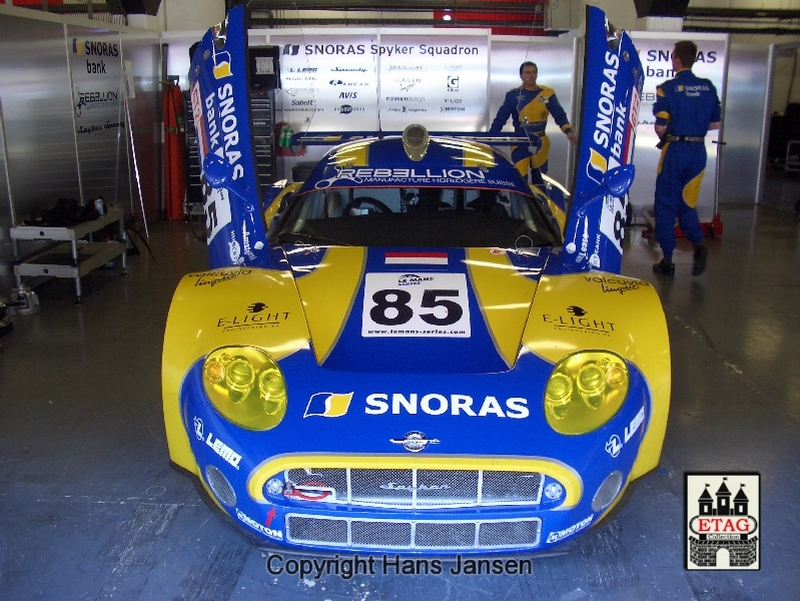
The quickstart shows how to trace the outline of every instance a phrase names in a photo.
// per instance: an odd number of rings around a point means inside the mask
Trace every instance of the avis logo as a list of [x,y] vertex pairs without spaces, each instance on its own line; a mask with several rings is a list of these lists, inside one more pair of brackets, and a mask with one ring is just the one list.
[[760,476],[756,474],[686,474],[686,489],[687,523],[686,568],[692,570],[760,570],[759,524],[758,517],[760,503]]

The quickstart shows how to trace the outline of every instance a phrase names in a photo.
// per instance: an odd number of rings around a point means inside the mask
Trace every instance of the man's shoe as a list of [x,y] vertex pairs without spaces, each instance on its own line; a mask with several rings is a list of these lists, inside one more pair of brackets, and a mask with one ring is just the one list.
[[707,255],[708,253],[706,247],[702,246],[698,246],[694,252],[694,258],[692,270],[692,275],[697,276],[702,274],[705,270],[707,262]]
[[660,274],[670,276],[674,276],[675,270],[675,264],[665,258],[663,258],[660,262],[653,265],[653,271]]

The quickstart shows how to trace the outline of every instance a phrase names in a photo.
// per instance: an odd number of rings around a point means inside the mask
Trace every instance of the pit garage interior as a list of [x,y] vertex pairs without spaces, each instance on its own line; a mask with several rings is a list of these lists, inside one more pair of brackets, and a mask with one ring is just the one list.
[[[794,86],[800,40],[800,2],[597,2],[621,26],[674,40],[707,36],[723,45],[727,58],[724,140],[719,159],[709,159],[706,218],[722,220],[708,227],[708,271],[692,278],[690,244],[679,239],[674,279],[655,275],[651,267],[661,256],[642,213],[653,194],[642,188],[626,238],[622,274],[651,282],[664,304],[672,352],[672,403],[660,466],[638,482],[614,516],[586,532],[561,554],[505,556],[533,560],[531,574],[451,574],[448,560],[442,574],[301,575],[268,570],[268,555],[221,520],[202,500],[189,477],[169,465],[161,405],[161,353],[165,321],[174,289],[185,273],[208,269],[205,241],[197,233],[197,215],[165,219],[161,175],[161,80],[189,63],[185,57],[164,67],[164,48],[181,57],[207,26],[223,19],[223,2],[129,2],[114,16],[113,3],[75,5],[32,2],[19,6],[1,3],[0,97],[3,117],[0,204],[0,296],[7,304],[16,290],[14,245],[8,231],[64,195],[90,202],[100,189],[109,208],[118,207],[126,216],[125,276],[120,255],[80,278],[80,305],[73,278],[30,277],[27,301],[5,318],[0,353],[0,600],[342,600],[411,599],[605,601],[795,601],[800,574],[800,223],[798,215],[800,152],[792,147],[800,90]],[[686,473],[759,474],[760,566],[759,570],[685,570],[685,522],[698,500],[684,498]],[[64,95],[70,120],[71,75],[53,63],[52,52],[64,54],[64,41],[99,33],[116,36],[124,55],[121,76],[133,71],[124,118],[132,134],[119,129],[101,154],[85,145],[50,100]],[[388,11],[380,2],[291,2],[292,8],[254,0],[253,38],[270,35],[270,29],[356,26],[427,27],[452,7],[441,2],[406,2],[411,12]],[[551,2],[455,2],[454,8],[477,10],[463,27],[506,27],[499,35],[520,35],[519,27],[571,50],[580,12]],[[569,166],[568,149],[554,144],[553,153]],[[641,154],[645,163],[657,154],[649,143]],[[291,173],[293,156],[278,166]],[[74,157],[62,160],[65,143]],[[541,82],[549,78],[541,63]]]

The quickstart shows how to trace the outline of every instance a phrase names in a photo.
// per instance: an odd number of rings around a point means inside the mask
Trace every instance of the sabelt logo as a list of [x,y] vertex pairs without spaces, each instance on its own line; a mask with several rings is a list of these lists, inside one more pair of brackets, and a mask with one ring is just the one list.
[[395,415],[406,414],[412,415],[425,414],[434,416],[443,415],[478,417],[487,417],[492,416],[501,418],[524,419],[529,417],[528,400],[522,397],[510,397],[501,401],[498,397],[489,395],[482,398],[461,394],[453,394],[447,395],[436,393],[421,394],[415,393],[374,393],[367,396],[365,413],[369,415],[391,414]]

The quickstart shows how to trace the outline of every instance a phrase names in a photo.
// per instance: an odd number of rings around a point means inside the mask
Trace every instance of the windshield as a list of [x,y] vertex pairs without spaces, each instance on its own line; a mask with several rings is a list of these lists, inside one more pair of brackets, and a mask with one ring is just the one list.
[[558,233],[544,197],[533,197],[505,190],[457,188],[338,187],[311,191],[291,199],[282,214],[276,221],[269,237],[272,243],[295,243],[358,246],[431,247],[489,247],[512,248],[526,246],[552,246],[560,243]]

